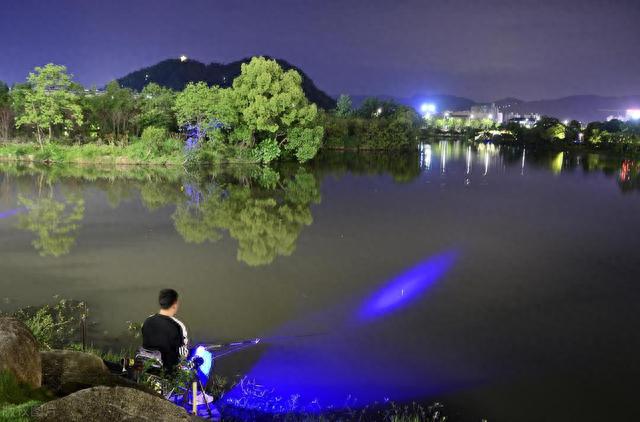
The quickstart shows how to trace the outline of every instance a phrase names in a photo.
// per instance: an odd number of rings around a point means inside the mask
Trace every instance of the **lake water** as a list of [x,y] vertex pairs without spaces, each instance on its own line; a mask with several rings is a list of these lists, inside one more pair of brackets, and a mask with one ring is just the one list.
[[141,321],[155,311],[157,290],[170,286],[181,292],[181,317],[195,342],[263,337],[261,345],[220,360],[217,365],[222,374],[242,373],[282,398],[297,394],[306,406],[361,406],[374,401],[443,401],[454,420],[638,420],[637,391],[640,372],[640,163],[590,154],[522,151],[435,141],[414,154],[327,154],[308,166],[288,165],[273,169],[232,166],[202,174],[162,171],[61,168],[37,169],[4,164],[0,169],[0,296],[3,310],[52,302],[53,295],[88,301],[92,323],[91,341],[101,345],[126,343],[126,321]]

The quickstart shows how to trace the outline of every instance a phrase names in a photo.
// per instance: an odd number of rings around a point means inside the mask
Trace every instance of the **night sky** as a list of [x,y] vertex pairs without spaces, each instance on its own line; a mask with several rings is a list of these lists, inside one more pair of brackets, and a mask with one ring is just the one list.
[[525,99],[553,98],[573,94],[640,95],[640,0],[297,0],[101,0],[0,0],[0,79],[10,83],[22,81],[33,66],[52,62],[65,64],[81,83],[102,85],[135,69],[184,54],[204,62],[225,62],[260,54],[282,58],[302,68],[322,89],[331,94],[387,94],[406,97],[418,94],[454,94],[483,101],[513,96]]

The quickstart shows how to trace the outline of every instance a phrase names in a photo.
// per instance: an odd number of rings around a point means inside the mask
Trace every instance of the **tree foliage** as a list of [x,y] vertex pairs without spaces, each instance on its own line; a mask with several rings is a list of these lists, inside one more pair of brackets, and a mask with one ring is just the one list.
[[314,157],[320,146],[324,130],[317,123],[318,110],[315,105],[309,103],[302,89],[302,79],[299,73],[294,70],[285,71],[273,60],[257,57],[247,64],[243,64],[240,76],[235,79],[231,88],[220,90],[220,94],[215,110],[215,116],[223,125],[218,131],[218,139],[256,149],[259,160],[265,163],[271,162],[285,152],[291,152],[301,163]]
[[383,101],[376,98],[368,98],[363,102],[362,106],[348,117],[341,117],[337,115],[325,114],[323,122],[325,129],[325,142],[328,147],[342,149],[377,149],[381,150],[394,149],[410,149],[416,147],[418,143],[418,136],[422,121],[419,115],[411,108],[388,101]]
[[0,81],[0,140],[8,140],[11,134],[11,130],[14,123],[14,115],[12,109],[12,105],[10,93],[9,88],[4,82]]
[[209,124],[215,113],[219,89],[216,87],[210,87],[204,82],[190,83],[176,96],[174,108],[178,124],[182,126],[190,124],[196,125],[203,128]]
[[21,91],[22,95],[20,107],[22,112],[16,120],[16,126],[31,125],[35,127],[38,142],[43,146],[44,140],[44,131],[48,129],[48,140],[52,139],[54,126],[61,125],[67,130],[71,130],[74,126],[81,125],[83,121],[83,113],[79,102],[78,87],[72,81],[72,77],[68,74],[65,66],[48,64],[42,67],[36,67],[34,72],[30,73],[27,79],[29,88]]
[[95,129],[99,133],[100,138],[111,144],[119,143],[124,144],[128,143],[130,135],[137,133],[137,117],[139,109],[134,93],[129,89],[120,87],[117,82],[113,81],[106,86],[104,93],[95,93],[86,99],[92,121]]
[[170,89],[162,87],[154,83],[150,83],[144,87],[141,93],[141,104],[140,125],[142,129],[152,126],[155,127],[163,128],[167,131],[175,131],[177,128],[176,118],[173,108],[174,108],[176,93]]
[[350,116],[353,111],[352,99],[349,95],[342,94],[338,99],[336,109],[336,115],[339,117],[346,117]]

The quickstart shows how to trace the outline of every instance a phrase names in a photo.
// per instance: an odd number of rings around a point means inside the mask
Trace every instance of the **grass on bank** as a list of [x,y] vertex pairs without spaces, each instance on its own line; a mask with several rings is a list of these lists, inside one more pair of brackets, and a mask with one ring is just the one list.
[[8,421],[19,422],[26,422],[30,420],[30,416],[33,409],[42,403],[53,398],[43,389],[34,389],[24,384],[19,383],[12,374],[7,371],[0,371],[0,422]]
[[184,160],[184,156],[181,151],[166,153],[160,153],[138,141],[124,147],[111,145],[97,145],[93,144],[68,146],[51,143],[46,145],[42,148],[37,144],[29,143],[9,143],[0,145],[0,160],[29,162],[52,163],[87,164],[145,165],[180,165]]

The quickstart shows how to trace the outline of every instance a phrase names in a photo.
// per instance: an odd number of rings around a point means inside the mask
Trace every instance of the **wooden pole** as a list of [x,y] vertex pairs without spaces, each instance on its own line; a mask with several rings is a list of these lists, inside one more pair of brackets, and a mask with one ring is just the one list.
[[197,416],[197,383],[195,380],[192,384],[192,408],[193,414]]

